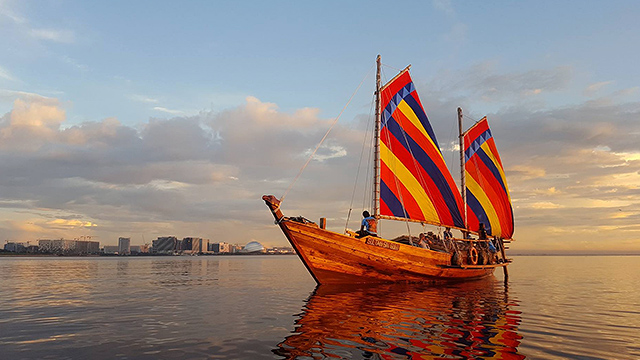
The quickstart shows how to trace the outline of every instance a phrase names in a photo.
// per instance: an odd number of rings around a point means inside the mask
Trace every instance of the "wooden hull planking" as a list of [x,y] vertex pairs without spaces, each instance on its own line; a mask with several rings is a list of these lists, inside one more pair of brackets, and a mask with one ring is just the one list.
[[408,282],[439,283],[460,281],[483,278],[492,275],[495,267],[475,269],[450,267],[450,254],[416,247],[374,237],[356,238],[322,229],[314,224],[307,224],[284,218],[278,223],[285,235],[315,280],[320,284],[361,283],[382,282]]

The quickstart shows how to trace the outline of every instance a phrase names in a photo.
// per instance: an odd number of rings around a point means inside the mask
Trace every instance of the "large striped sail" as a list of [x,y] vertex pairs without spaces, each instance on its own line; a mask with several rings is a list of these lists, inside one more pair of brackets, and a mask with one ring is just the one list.
[[[469,129],[464,135],[465,153],[465,175],[467,204],[474,214],[478,221],[484,224],[488,234],[508,239],[512,238],[514,226],[513,214],[509,192],[501,160],[485,117]],[[476,231],[478,224],[470,218],[469,225],[470,230]]]
[[461,214],[462,200],[455,183],[446,165],[431,126],[420,101],[408,71],[406,70],[381,89],[380,175],[380,215],[395,218],[403,218],[438,225],[464,228],[464,222]]

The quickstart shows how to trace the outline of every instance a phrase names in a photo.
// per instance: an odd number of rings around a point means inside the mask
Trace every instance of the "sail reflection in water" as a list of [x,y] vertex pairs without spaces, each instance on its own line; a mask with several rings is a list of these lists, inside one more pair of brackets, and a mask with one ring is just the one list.
[[396,284],[363,287],[320,285],[310,297],[296,324],[295,332],[278,345],[272,352],[290,359],[344,358],[391,359],[469,358],[484,359],[525,359],[517,350],[521,337],[517,332],[521,314],[517,309],[517,302],[508,298],[508,288],[493,277],[485,280],[439,287],[424,287],[412,284],[408,285]]

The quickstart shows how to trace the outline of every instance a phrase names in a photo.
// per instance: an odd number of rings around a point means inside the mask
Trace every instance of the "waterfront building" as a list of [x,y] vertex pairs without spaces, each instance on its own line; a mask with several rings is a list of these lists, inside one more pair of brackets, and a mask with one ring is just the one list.
[[130,250],[131,254],[137,254],[148,253],[149,251],[149,246],[148,244],[145,244],[141,245],[132,245],[130,246]]
[[256,241],[251,241],[239,252],[246,254],[252,254],[263,253],[266,251],[265,250],[264,246],[260,243]]
[[21,253],[26,252],[26,247],[29,246],[23,243],[15,242],[7,242],[4,246],[4,250],[10,252]]
[[58,239],[52,240],[46,239],[37,240],[41,252],[58,254],[71,255],[96,254],[99,253],[99,242],[95,241],[73,240]]
[[205,253],[209,251],[209,240],[207,239],[191,237],[187,237],[182,240],[182,250],[188,253],[194,254]]
[[181,245],[181,250],[188,252],[191,252],[194,240],[197,240],[197,238],[187,237],[188,238],[183,238]]
[[103,249],[103,253],[106,254],[117,254],[118,252],[119,247],[116,245],[105,245]]
[[99,242],[95,241],[91,241],[75,240],[76,244],[75,245],[74,254],[95,254],[99,253]]
[[272,254],[293,254],[295,253],[292,247],[274,247],[272,248],[267,249],[267,253]]
[[177,239],[175,236],[170,236],[166,237],[159,237],[155,240],[153,240],[152,245],[152,253],[172,253],[176,251],[180,251],[182,248],[182,241]]
[[221,243],[211,243],[209,246],[209,251],[210,251],[217,254],[227,254],[231,252],[231,245],[227,243],[223,242],[219,242]]
[[131,244],[130,246],[131,241],[130,238],[120,237],[118,240],[118,254],[121,255],[130,255],[131,251]]

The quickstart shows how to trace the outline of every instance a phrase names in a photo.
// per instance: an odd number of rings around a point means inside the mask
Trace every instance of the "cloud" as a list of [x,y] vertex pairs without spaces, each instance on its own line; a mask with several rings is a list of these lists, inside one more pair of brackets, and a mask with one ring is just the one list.
[[[243,231],[225,233],[225,241],[246,242],[244,237],[264,234],[266,208],[261,205],[260,196],[267,192],[282,194],[306,159],[304,154],[313,149],[332,121],[318,118],[318,110],[306,108],[289,113],[280,112],[276,105],[250,97],[244,105],[218,113],[204,112],[196,115],[152,120],[135,127],[125,126],[114,117],[65,127],[65,111],[56,99],[33,96],[26,96],[14,101],[13,110],[0,118],[0,203],[6,215],[8,211],[37,226],[16,227],[14,223],[6,225],[7,233],[25,237],[45,236],[68,237],[84,235],[86,231],[116,238],[119,232],[128,229],[146,232],[146,236],[161,236],[164,232],[207,235],[214,229],[226,228],[230,222],[238,222]],[[319,167],[309,168],[306,173],[330,187],[334,184],[343,185],[343,179],[323,170],[326,165],[345,170],[358,166],[348,156],[356,147],[359,153],[360,142],[353,141],[360,131],[337,127],[335,137],[323,147],[316,158]],[[300,203],[304,207],[325,197],[335,198],[336,190],[315,193],[308,197],[294,197],[290,205],[294,210]],[[317,185],[302,180],[294,193],[306,192]],[[314,210],[332,206],[330,202]]]
[[8,6],[7,2],[2,1],[4,2],[0,2],[0,15],[4,16],[10,19],[15,23],[18,24],[22,24],[26,22],[26,19],[14,13]]
[[61,43],[71,43],[75,42],[75,35],[72,31],[68,30],[48,29],[36,29],[34,28],[29,31],[29,35],[37,39],[51,41]]
[[[319,117],[319,109],[303,108],[284,113],[276,104],[248,96],[244,104],[219,112],[202,112],[193,115],[151,119],[133,127],[112,118],[66,126],[66,113],[59,101],[34,94],[4,91],[5,97],[18,96],[11,111],[0,118],[0,212],[5,218],[0,227],[10,238],[44,236],[70,237],[97,233],[105,244],[123,234],[145,234],[147,241],[158,235],[205,236],[220,241],[244,243],[255,237],[267,244],[282,245],[284,241],[259,198],[264,194],[282,195],[333,121]],[[550,108],[505,106],[487,115],[505,168],[514,206],[517,242],[513,249],[569,249],[596,228],[615,227],[617,238],[629,249],[640,249],[637,236],[640,213],[640,146],[636,140],[640,130],[640,102],[607,102],[591,99],[583,103]],[[340,232],[350,208],[367,203],[367,165],[363,165],[356,182],[365,124],[358,119],[338,123],[283,204],[284,212],[314,219],[327,215],[336,219],[329,226]],[[481,85],[493,84],[497,91],[491,93],[499,104],[528,96],[526,90],[557,91],[566,87],[570,71],[555,68],[504,74],[490,68],[476,73],[478,77],[464,80],[459,74],[449,74],[461,84],[455,91],[432,82],[419,91],[437,135],[446,134],[455,123],[449,121],[458,105],[465,106],[469,94],[486,94]],[[66,226],[52,222],[57,219],[69,220],[68,224],[94,224],[98,226]],[[530,79],[533,84],[515,84],[513,79]],[[349,203],[356,183],[356,206]],[[444,150],[445,158],[455,157],[448,148]],[[535,74],[547,74],[538,80]],[[457,163],[450,168],[456,174]],[[134,244],[143,240],[134,237]]]
[[585,96],[589,96],[589,97],[593,96],[604,87],[613,83],[613,81],[602,81],[604,82],[600,82],[592,84],[591,84],[585,88],[584,93]]
[[450,0],[433,0],[432,3],[434,7],[435,8],[439,10],[444,12],[449,15],[454,15],[455,13],[453,6]]
[[65,55],[60,58],[63,62],[72,66],[83,72],[89,70],[89,68],[87,65],[79,63],[78,61],[68,56]]
[[0,89],[0,102],[8,102],[13,103],[16,98],[32,101],[47,100],[51,98],[35,93],[21,91],[17,91],[5,89]]
[[143,95],[133,94],[129,96],[130,99],[137,102],[147,103],[151,103],[155,104],[159,102],[159,100],[157,99],[145,96]]
[[0,66],[0,79],[4,79],[10,81],[17,81],[17,79],[7,70]]
[[153,107],[153,110],[155,110],[159,111],[173,115],[178,115],[183,113],[183,111],[178,110],[168,109],[164,107]]
[[78,228],[78,227],[87,228],[95,227],[98,225],[88,221],[83,221],[75,219],[55,219],[45,223],[53,228],[61,229]]

